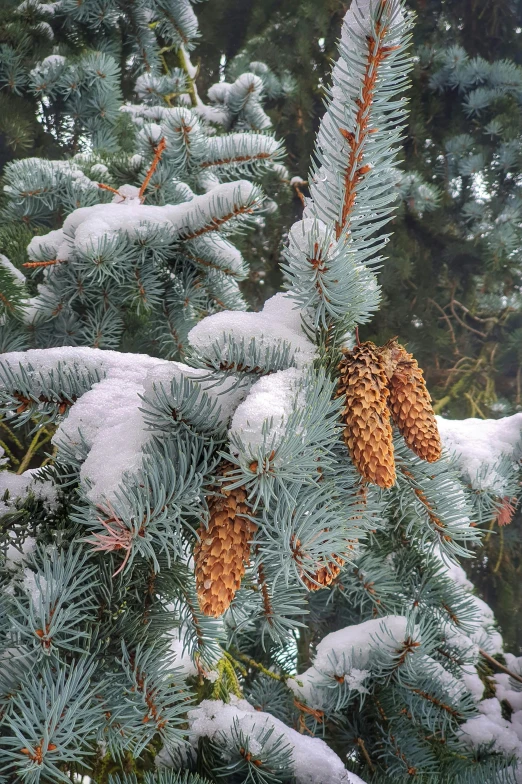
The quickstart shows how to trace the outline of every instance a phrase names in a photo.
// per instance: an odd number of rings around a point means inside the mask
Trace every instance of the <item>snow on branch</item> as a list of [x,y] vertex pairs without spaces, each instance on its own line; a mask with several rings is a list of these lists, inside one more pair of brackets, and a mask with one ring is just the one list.
[[283,746],[285,762],[295,778],[296,784],[322,784],[327,781],[331,784],[365,784],[360,777],[347,771],[341,759],[319,738],[313,738],[297,732],[270,714],[256,710],[245,700],[240,700],[232,696],[228,704],[218,700],[205,700],[188,714],[191,743],[196,747],[200,738],[207,738],[221,749],[223,757],[229,762],[232,755],[240,758],[245,749],[241,745],[244,739],[248,739],[248,752],[256,767],[262,767],[265,761],[262,756],[267,756],[266,764],[268,776],[270,772],[270,752]]
[[496,420],[485,420],[473,418],[462,420],[450,420],[437,416],[439,431],[445,447],[455,457],[458,468],[465,479],[476,490],[488,490],[500,496],[505,496],[506,472],[500,463],[503,459],[512,464],[522,458],[522,412]]

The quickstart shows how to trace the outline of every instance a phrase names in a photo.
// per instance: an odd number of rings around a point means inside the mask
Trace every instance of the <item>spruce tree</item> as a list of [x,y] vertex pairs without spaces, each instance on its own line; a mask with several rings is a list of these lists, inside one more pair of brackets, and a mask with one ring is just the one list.
[[[415,60],[412,72],[411,109],[402,150],[401,176],[396,177],[400,200],[380,281],[384,292],[380,308],[369,328],[362,329],[360,334],[381,344],[397,334],[419,358],[438,412],[451,417],[497,418],[518,410],[521,402],[519,273],[520,223],[520,37],[522,15],[520,3],[482,0],[410,0],[408,5],[418,13],[412,43]],[[228,0],[222,4],[205,6],[201,19],[204,36],[200,50],[205,62],[200,75],[210,80],[219,69],[220,57],[229,70],[265,55],[267,63],[297,85],[290,98],[272,97],[267,105],[278,135],[286,139],[290,172],[305,180],[315,127],[322,112],[322,88],[335,46],[337,22],[346,5],[340,0],[326,2],[246,3]],[[507,527],[494,520],[483,549],[466,567],[483,596],[492,605],[513,651],[522,646],[521,515],[515,514]],[[239,19],[242,35],[233,34],[226,19]],[[300,206],[297,189],[293,208],[298,215]],[[286,232],[287,212],[279,213]],[[306,185],[296,185],[306,195]]]
[[[515,781],[517,761],[522,755],[518,735],[522,660],[507,656],[499,663],[502,646],[490,609],[473,595],[458,562],[480,538],[480,526],[494,511],[499,490],[514,493],[520,415],[466,433],[466,424],[435,419],[421,370],[413,356],[394,339],[381,346],[361,340],[357,330],[377,312],[380,294],[378,273],[396,200],[396,174],[406,115],[411,19],[400,0],[355,1],[345,16],[325,114],[321,123],[303,218],[292,226],[284,252],[285,291],[268,300],[261,312],[225,310],[208,315],[190,329],[185,363],[137,354],[71,346],[6,353],[1,361],[1,404],[10,424],[55,423],[52,460],[36,472],[3,473],[2,549],[1,768],[4,781],[55,782],[90,776],[97,784],[198,784],[202,782],[332,784],[418,782],[478,784]],[[98,214],[96,204],[70,212],[69,227]],[[441,453],[441,438],[457,457]],[[482,448],[495,445],[495,463]]]
[[[16,8],[5,32],[10,41],[0,54],[5,100],[19,97],[35,110],[35,122],[44,127],[65,160],[21,157],[5,166],[0,245],[8,261],[1,265],[3,349],[16,348],[23,339],[21,323],[26,325],[26,346],[80,345],[145,350],[168,358],[184,355],[188,330],[204,315],[218,308],[246,307],[238,282],[249,276],[249,262],[230,237],[249,225],[261,231],[276,202],[265,197],[258,185],[262,179],[272,193],[286,187],[281,145],[267,130],[271,124],[262,107],[266,81],[273,75],[266,66],[261,74],[241,72],[232,83],[219,82],[210,89],[207,105],[199,96],[189,53],[198,37],[197,20],[189,0],[177,0],[147,9],[147,4],[85,2],[78,11],[72,4],[25,2]],[[53,48],[46,58],[35,60],[29,45],[36,17],[43,14],[55,23],[56,31],[46,23]],[[26,288],[9,261],[29,275]],[[97,205],[97,210],[77,211]]]
[[[520,235],[520,83],[520,30],[522,26],[521,4],[512,2],[413,0],[408,4],[419,15],[413,40],[415,58],[411,96],[412,106],[403,149],[403,175],[396,180],[401,202],[388,252],[390,261],[381,279],[385,301],[367,336],[382,342],[399,333],[421,357],[438,411],[453,416],[495,417],[515,411],[521,403],[518,284]],[[267,63],[297,85],[290,100],[276,94],[268,104],[277,132],[286,139],[291,173],[305,180],[315,127],[322,112],[322,89],[335,45],[337,22],[345,7],[340,0],[319,4],[311,2],[245,3],[229,0],[218,9],[210,3],[201,15],[205,39],[201,50],[206,63],[201,76],[213,80],[221,59],[230,71],[267,53]],[[233,34],[226,20],[237,18],[242,34]]]

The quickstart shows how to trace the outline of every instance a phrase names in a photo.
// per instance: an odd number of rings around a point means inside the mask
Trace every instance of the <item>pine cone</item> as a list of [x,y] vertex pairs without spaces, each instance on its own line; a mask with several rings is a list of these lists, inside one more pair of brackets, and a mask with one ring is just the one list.
[[[243,487],[229,489],[226,484],[215,489],[221,494],[207,498],[210,515],[208,527],[201,525],[198,530],[199,540],[195,547],[194,554],[197,593],[200,606],[205,615],[220,617],[229,606],[240,585],[250,555],[250,540],[258,527],[245,516],[249,514],[249,508],[246,503],[246,493]],[[225,477],[234,466],[224,461],[219,472]]]
[[422,371],[414,357],[393,339],[382,348],[385,368],[389,376],[390,395],[389,404],[392,417],[407,445],[418,457],[431,463],[437,461],[441,456],[442,447],[435,417],[431,403],[431,398],[426,387]]
[[333,556],[333,560],[329,562],[326,566],[320,568],[313,576],[313,580],[305,574],[300,575],[302,580],[309,591],[316,591],[323,587],[328,587],[340,573],[341,569],[344,564],[344,560],[337,556]]
[[341,415],[344,423],[344,439],[357,469],[366,480],[385,488],[391,487],[396,479],[393,447],[392,432],[387,404],[389,395],[388,380],[379,351],[373,343],[366,342],[345,353],[339,365],[340,376],[338,394],[345,397],[345,406]]

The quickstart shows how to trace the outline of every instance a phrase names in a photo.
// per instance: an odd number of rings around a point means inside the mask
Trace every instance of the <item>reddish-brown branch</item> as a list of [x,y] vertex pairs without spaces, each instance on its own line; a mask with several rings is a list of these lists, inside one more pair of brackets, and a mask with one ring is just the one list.
[[300,712],[299,723],[299,729],[300,733],[307,732],[312,735],[306,726],[304,719],[304,714],[312,716],[319,724],[322,724],[324,719],[324,712],[318,709],[314,709],[300,702],[294,697],[294,705]]
[[470,326],[463,321],[458,315],[455,310],[455,300],[450,301],[450,308],[453,315],[457,322],[463,327],[469,331],[483,338],[487,338],[487,334],[476,329]]
[[[439,536],[446,541],[451,541],[451,537],[447,533],[443,533],[445,526],[443,522],[435,513],[432,506],[423,491],[418,487],[413,486],[412,488],[415,494],[424,507],[428,515],[430,522],[434,525]],[[414,482],[415,478],[412,473],[401,465],[398,466],[402,474]]]
[[300,200],[303,207],[303,209],[306,205],[305,198],[299,186],[308,186],[308,181],[301,180],[297,182],[293,182],[292,185],[297,195]]
[[[232,269],[228,267],[223,267],[213,263],[200,257],[187,253],[186,255],[195,263],[200,265],[206,267],[216,270],[223,273],[227,275],[235,276],[237,273]],[[225,311],[228,308],[224,307]]]
[[55,265],[61,263],[61,260],[57,259],[54,259],[46,261],[27,262],[22,264],[23,267],[31,269],[36,268],[42,268]]
[[356,738],[356,742],[359,747],[370,770],[372,774],[375,772],[375,768],[373,764],[366,748],[364,742],[361,737]]
[[270,153],[266,152],[260,152],[253,155],[238,156],[225,159],[220,159],[215,161],[205,162],[201,164],[201,168],[209,168],[214,166],[218,166],[237,163],[240,163],[270,158]]
[[[77,401],[77,396],[72,396],[71,399],[65,398],[61,398],[57,400],[53,400],[42,395],[40,395],[38,399],[39,403],[58,405],[58,414],[62,415],[66,412],[67,408]],[[18,414],[24,413],[32,404],[37,402],[36,400],[26,397],[17,391],[13,392],[13,397],[21,404],[17,407],[16,412]]]
[[10,310],[14,310],[14,306],[5,295],[1,292],[0,293],[0,301],[4,303],[5,307],[9,309]]
[[154,151],[154,157],[143,182],[140,188],[139,195],[140,200],[143,202],[145,198],[145,192],[154,173],[158,165],[163,153],[166,148],[166,142],[164,137],[162,137]]
[[189,234],[184,235],[182,239],[186,240],[193,239],[206,233],[217,230],[222,225],[238,215],[245,214],[250,214],[254,211],[252,206],[243,206],[243,207],[234,205],[233,211],[219,218],[213,218],[203,227]]
[[124,200],[126,197],[120,193],[117,189],[112,188],[112,187],[102,183],[98,183],[98,187],[101,189],[106,190],[119,196]]
[[155,702],[157,692],[150,688],[145,688],[146,676],[147,675],[136,668],[135,673],[137,686],[140,692],[144,695],[144,699],[148,709],[142,719],[142,723],[147,724],[152,718],[158,730],[164,729],[166,721],[161,715],[161,713]]
[[[337,240],[348,227],[356,197],[358,184],[371,168],[368,164],[362,165],[365,143],[369,135],[377,130],[370,127],[371,115],[370,109],[374,99],[374,95],[379,74],[379,66],[396,47],[384,46],[384,41],[388,28],[377,21],[375,26],[376,38],[372,36],[367,36],[368,51],[361,93],[361,97],[356,101],[358,108],[355,120],[355,132],[340,127],[340,132],[350,148],[350,153],[344,176],[344,195],[340,222],[336,223],[336,234]],[[382,17],[386,0],[379,0],[378,19]]]
[[268,624],[272,626],[272,616],[273,612],[264,570],[264,566],[261,562],[258,567],[258,573],[259,585],[263,601],[263,607],[265,616]]
[[403,665],[406,660],[408,655],[412,654],[416,648],[420,647],[420,642],[414,640],[409,636],[403,643],[400,649],[397,650],[399,657],[397,665],[398,667]]
[[450,706],[444,703],[435,697],[424,691],[419,689],[413,688],[412,691],[419,696],[435,705],[451,715],[456,718],[460,718],[461,714],[456,710]]

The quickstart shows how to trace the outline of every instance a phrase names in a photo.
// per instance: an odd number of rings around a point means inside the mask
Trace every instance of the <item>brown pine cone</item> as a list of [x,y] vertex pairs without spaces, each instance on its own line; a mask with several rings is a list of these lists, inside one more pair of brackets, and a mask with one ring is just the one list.
[[[210,516],[208,527],[201,525],[198,530],[199,540],[195,546],[194,555],[197,595],[201,609],[205,615],[220,617],[229,606],[240,585],[250,554],[250,541],[258,527],[245,516],[249,514],[249,508],[246,503],[246,490],[242,487],[230,489],[226,484],[215,489],[220,495],[212,495],[207,499]],[[234,466],[224,461],[220,469],[221,476],[226,476]]]
[[442,447],[430,396],[425,383],[422,371],[414,357],[394,339],[386,344],[382,349],[385,368],[389,377],[390,395],[388,404],[394,421],[409,448],[420,458],[430,463],[438,460],[441,456]]
[[392,431],[387,403],[389,395],[388,380],[379,351],[373,343],[367,342],[355,347],[352,351],[345,351],[339,366],[340,377],[339,381],[338,394],[344,397],[345,403],[342,413],[342,419],[345,425],[343,435],[351,456],[358,470],[365,479],[384,488],[389,488],[395,483],[396,475],[395,470]]
[[328,587],[340,573],[341,569],[344,564],[344,560],[337,556],[333,556],[333,560],[329,562],[326,566],[321,567],[313,576],[313,579],[305,574],[301,574],[301,579],[309,591],[316,591],[323,587]]

